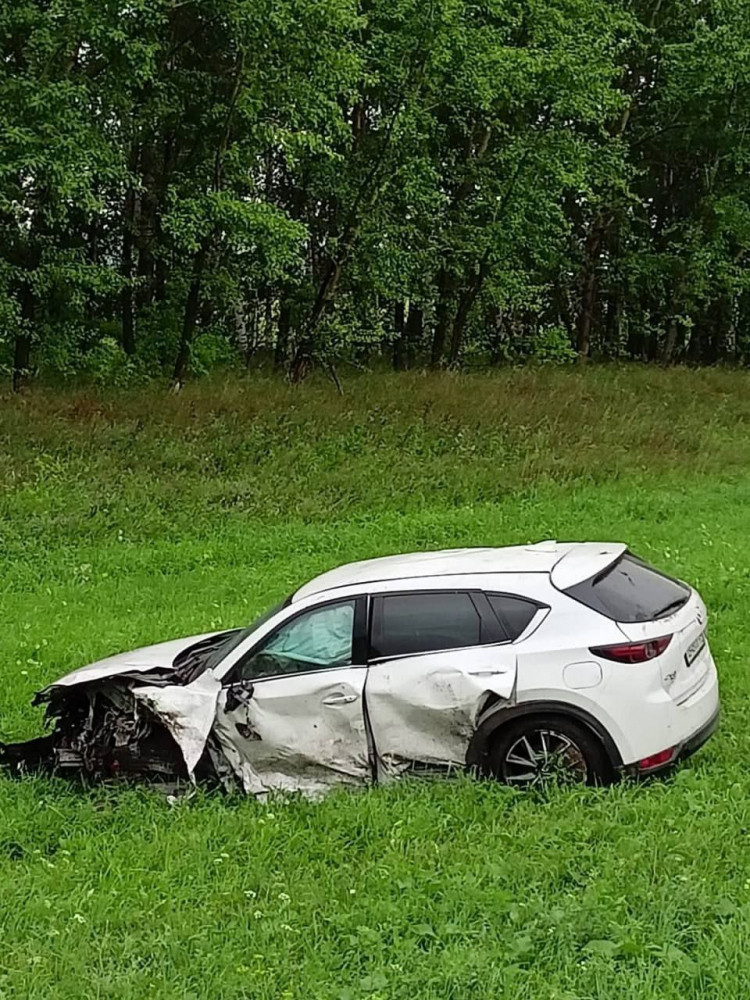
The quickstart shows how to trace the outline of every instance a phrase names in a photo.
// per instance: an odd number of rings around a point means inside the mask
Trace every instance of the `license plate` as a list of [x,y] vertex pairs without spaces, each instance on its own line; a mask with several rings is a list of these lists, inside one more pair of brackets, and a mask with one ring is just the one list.
[[704,649],[706,644],[706,637],[704,632],[691,642],[685,653],[685,662],[688,667],[692,665],[692,664]]

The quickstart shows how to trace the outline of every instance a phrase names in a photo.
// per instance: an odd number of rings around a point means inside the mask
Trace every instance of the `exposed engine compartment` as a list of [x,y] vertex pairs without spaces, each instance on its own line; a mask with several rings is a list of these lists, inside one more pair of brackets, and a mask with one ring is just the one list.
[[129,775],[138,775],[154,780],[188,779],[187,769],[182,754],[172,735],[148,708],[134,697],[130,686],[126,683],[103,682],[68,691],[53,691],[49,700],[46,715],[47,722],[54,720],[54,729],[49,734],[26,742],[0,746],[0,762],[17,774],[38,771],[52,771],[63,774],[76,774],[95,781]]

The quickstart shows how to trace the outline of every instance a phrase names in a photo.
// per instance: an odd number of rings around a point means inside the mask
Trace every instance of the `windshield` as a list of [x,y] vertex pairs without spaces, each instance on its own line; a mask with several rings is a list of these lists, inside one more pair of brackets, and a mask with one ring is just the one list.
[[253,621],[251,625],[228,633],[225,639],[217,646],[212,649],[204,664],[203,669],[214,669],[236,648],[258,629],[291,602],[291,595],[266,611]]

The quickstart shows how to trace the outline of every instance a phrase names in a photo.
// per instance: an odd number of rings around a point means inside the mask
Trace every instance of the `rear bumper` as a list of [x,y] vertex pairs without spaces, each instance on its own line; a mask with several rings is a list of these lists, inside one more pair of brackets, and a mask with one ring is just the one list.
[[624,770],[633,777],[643,778],[668,772],[679,762],[688,758],[703,746],[719,727],[720,719],[720,709],[718,705],[711,717],[694,733],[675,748],[672,757],[664,763],[651,768],[642,769],[635,765],[631,765]]
[[676,758],[678,760],[687,758],[703,746],[707,741],[719,727],[721,714],[720,707],[717,707],[714,713],[707,723],[683,743]]

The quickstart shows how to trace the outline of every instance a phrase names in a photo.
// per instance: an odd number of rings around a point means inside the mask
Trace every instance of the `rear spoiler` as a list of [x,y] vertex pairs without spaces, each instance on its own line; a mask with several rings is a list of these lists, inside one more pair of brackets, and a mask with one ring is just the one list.
[[624,543],[579,543],[570,548],[555,564],[551,570],[550,579],[555,588],[562,591],[602,573],[615,563],[628,550]]

